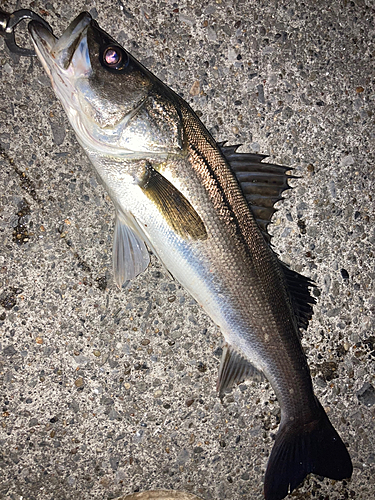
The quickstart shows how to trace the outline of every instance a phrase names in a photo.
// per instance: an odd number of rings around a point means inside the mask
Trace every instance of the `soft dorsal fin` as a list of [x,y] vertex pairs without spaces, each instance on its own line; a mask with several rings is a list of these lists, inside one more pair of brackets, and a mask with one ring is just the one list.
[[[262,162],[268,156],[251,153],[236,153],[240,145],[226,146],[224,141],[218,145],[234,173],[262,233],[267,243],[270,243],[271,237],[268,232],[267,228],[275,211],[274,204],[283,199],[282,193],[289,188],[288,180],[296,177],[285,173],[291,168]],[[306,329],[313,313],[313,306],[316,302],[315,298],[310,294],[309,287],[317,287],[310,279],[292,270],[285,264],[278,259],[285,278],[286,283],[299,328]]]
[[267,228],[275,211],[274,204],[282,199],[282,193],[286,190],[291,188],[288,183],[288,179],[296,178],[285,173],[291,168],[268,163],[262,163],[267,156],[253,153],[238,153],[236,152],[240,145],[225,146],[225,142],[220,142],[218,146],[225,157],[235,175],[261,231],[268,244],[271,238],[267,230]]
[[230,388],[234,384],[242,381],[247,378],[252,378],[259,381],[264,380],[264,374],[240,354],[235,351],[228,343],[225,343],[223,347],[223,352],[221,362],[219,369],[217,384],[217,391],[219,392],[219,396],[222,397],[225,391]]
[[294,271],[278,259],[283,272],[292,304],[299,328],[306,330],[310,319],[312,318],[313,312],[313,306],[316,302],[316,300],[311,294],[309,288],[317,288],[314,282],[308,278]]

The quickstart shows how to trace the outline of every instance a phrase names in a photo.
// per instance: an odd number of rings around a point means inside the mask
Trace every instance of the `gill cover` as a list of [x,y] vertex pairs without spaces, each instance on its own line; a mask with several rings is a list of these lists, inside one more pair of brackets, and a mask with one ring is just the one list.
[[37,53],[50,78],[56,94],[61,101],[80,142],[87,152],[91,151],[110,156],[136,158],[148,153],[166,156],[181,153],[183,143],[180,114],[177,103],[179,98],[151,73],[98,25],[87,12],[83,12],[70,25],[59,40],[38,22],[29,23],[29,30]]

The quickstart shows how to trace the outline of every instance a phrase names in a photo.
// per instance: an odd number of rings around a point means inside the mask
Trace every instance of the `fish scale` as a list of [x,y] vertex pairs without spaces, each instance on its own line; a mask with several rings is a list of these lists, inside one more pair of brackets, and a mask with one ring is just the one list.
[[220,397],[235,383],[249,377],[266,377],[273,387],[281,408],[281,422],[268,463],[264,485],[265,500],[281,500],[311,472],[334,479],[349,478],[352,473],[352,464],[346,448],[314,394],[308,366],[300,341],[300,329],[306,329],[315,301],[310,294],[311,281],[290,269],[278,259],[271,246],[267,227],[275,210],[274,204],[288,187],[287,167],[264,163],[265,156],[237,152],[237,146],[217,144],[187,103],[174,93],[98,26],[88,13],[82,13],[71,24],[59,40],[43,25],[33,21],[29,27],[34,46],[83,148],[92,162],[115,205],[116,213],[113,260],[115,281],[119,286],[141,273],[149,263],[148,247],[155,253],[170,273],[185,287],[222,331],[225,341],[217,385]]

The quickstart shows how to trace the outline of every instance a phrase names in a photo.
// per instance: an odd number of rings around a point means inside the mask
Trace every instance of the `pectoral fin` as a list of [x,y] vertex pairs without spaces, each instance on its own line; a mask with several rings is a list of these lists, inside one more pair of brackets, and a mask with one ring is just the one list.
[[125,282],[134,278],[146,269],[150,260],[149,254],[144,241],[139,238],[134,231],[128,224],[125,218],[117,211],[116,218],[113,246],[113,262],[114,278],[116,283],[120,288]]
[[180,191],[169,181],[152,167],[151,164],[147,164],[145,177],[140,186],[149,199],[153,201],[171,228],[180,236],[185,239],[202,240],[207,238],[206,230],[203,221],[190,203]]

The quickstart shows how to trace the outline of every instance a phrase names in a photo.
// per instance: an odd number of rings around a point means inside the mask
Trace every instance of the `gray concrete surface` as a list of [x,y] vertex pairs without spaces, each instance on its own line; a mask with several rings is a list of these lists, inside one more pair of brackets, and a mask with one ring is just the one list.
[[[181,489],[205,499],[261,499],[265,468],[277,428],[278,404],[268,383],[247,382],[234,389],[221,403],[214,391],[221,344],[220,332],[154,258],[148,270],[122,291],[115,288],[111,268],[111,246],[114,221],[111,203],[84,156],[38,61],[11,56],[0,37],[0,387],[0,498],[16,500],[110,499],[144,489]],[[272,160],[293,167],[300,177],[273,219],[274,245],[284,261],[316,281],[321,291],[304,342],[317,394],[350,451],[354,465],[353,480],[343,483],[311,476],[291,497],[301,499],[375,499],[374,468],[375,379],[374,374],[374,153],[375,53],[374,4],[369,0],[320,2],[260,1],[173,2],[105,0],[68,2],[35,0],[31,4],[60,34],[81,10],[90,10],[100,25],[191,104],[217,140],[242,143],[246,149],[269,154]],[[31,5],[27,2],[0,2],[7,11]]]

